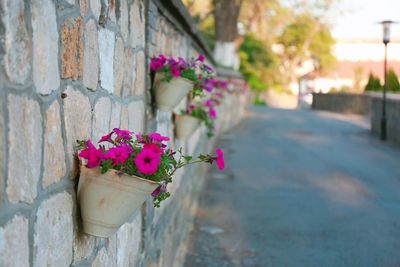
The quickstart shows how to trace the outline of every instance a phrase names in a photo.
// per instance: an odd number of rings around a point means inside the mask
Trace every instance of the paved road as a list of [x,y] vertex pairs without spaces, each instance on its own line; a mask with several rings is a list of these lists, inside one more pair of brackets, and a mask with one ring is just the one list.
[[222,175],[216,170],[211,171],[210,178],[202,195],[189,250],[185,263],[186,267],[263,266],[310,266],[389,267],[400,266],[400,148],[383,143],[370,135],[367,129],[361,126],[363,122],[345,116],[322,112],[253,108],[241,124],[220,140],[219,145],[226,150],[228,170]]

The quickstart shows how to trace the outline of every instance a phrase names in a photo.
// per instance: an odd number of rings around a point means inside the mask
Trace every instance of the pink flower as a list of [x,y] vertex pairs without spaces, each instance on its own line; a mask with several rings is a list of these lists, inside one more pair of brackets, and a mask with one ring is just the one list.
[[154,132],[149,134],[149,138],[154,142],[159,143],[165,141],[169,141],[170,139],[169,137],[160,135],[159,133]]
[[122,139],[129,140],[131,139],[131,135],[134,133],[127,130],[123,130],[116,128],[113,129],[113,130],[117,135],[117,139]]
[[163,149],[158,146],[157,144],[152,143],[148,143],[146,144],[145,144],[143,148],[146,149],[150,149],[154,151],[156,153],[160,155],[163,153]]
[[111,137],[114,132],[113,131],[111,132],[110,133],[106,135],[101,137],[101,139],[97,142],[99,143],[104,142],[108,142],[113,143],[113,139],[112,141]]
[[214,108],[210,108],[209,111],[209,116],[211,119],[215,119],[217,116],[216,110]]
[[151,194],[152,197],[157,197],[161,192],[161,188],[162,186],[161,185],[157,187]]
[[200,62],[204,62],[205,58],[206,57],[202,54],[201,53],[198,57],[198,59]]
[[129,157],[132,151],[132,149],[127,145],[121,145],[123,146],[119,146],[111,148],[105,153],[104,158],[107,159],[112,159],[113,165],[124,164]]
[[89,168],[93,168],[96,167],[100,165],[103,158],[103,153],[101,148],[97,149],[95,147],[92,143],[90,139],[87,142],[87,148],[80,151],[79,156],[87,160],[87,165],[85,165]]
[[150,64],[150,68],[152,71],[156,71],[160,70],[163,66],[163,64],[160,60],[156,59],[152,59]]
[[153,71],[157,71],[161,69],[164,65],[167,60],[167,58],[163,55],[162,54],[157,57],[158,58],[154,57],[151,59],[150,68]]
[[171,66],[171,72],[174,77],[179,77],[180,76],[180,72],[179,69],[174,66]]
[[151,149],[147,148],[143,148],[141,152],[137,155],[134,161],[134,162],[137,167],[138,171],[142,173],[142,174],[149,175],[154,174],[158,169],[158,167],[160,163],[160,155],[155,152]]
[[223,149],[217,148],[216,150],[216,154],[217,156],[215,160],[217,165],[220,170],[224,170],[225,165],[224,160],[224,154],[222,150]]
[[212,105],[212,101],[213,100],[209,99],[205,101],[204,100],[203,105],[206,107],[211,107]]

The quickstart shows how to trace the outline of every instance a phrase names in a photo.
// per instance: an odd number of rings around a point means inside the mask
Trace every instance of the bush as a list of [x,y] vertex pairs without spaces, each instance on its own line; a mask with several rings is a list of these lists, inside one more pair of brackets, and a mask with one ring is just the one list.
[[400,92],[400,86],[398,78],[396,74],[393,69],[390,69],[387,74],[387,91],[392,92]]
[[378,91],[382,90],[382,86],[380,82],[379,78],[378,78],[371,73],[370,72],[368,82],[366,86],[365,87],[365,91]]

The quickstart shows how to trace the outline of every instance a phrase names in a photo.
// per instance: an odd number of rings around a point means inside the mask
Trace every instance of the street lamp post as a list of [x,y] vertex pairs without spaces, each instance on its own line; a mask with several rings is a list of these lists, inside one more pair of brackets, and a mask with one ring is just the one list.
[[390,41],[390,25],[396,22],[389,20],[379,22],[383,27],[383,42],[385,46],[384,65],[384,85],[383,92],[382,107],[381,128],[381,132],[380,136],[381,140],[386,140],[387,138],[387,134],[386,103],[387,81],[387,46]]

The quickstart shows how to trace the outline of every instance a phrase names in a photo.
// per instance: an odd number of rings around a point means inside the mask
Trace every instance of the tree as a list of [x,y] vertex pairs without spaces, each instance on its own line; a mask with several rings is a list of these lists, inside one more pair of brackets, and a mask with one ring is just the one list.
[[400,92],[400,86],[398,78],[394,70],[392,69],[390,69],[387,74],[387,91],[392,92]]
[[222,65],[229,67],[238,68],[238,58],[237,51],[238,45],[237,41],[238,33],[238,20],[243,1],[244,0],[213,0],[213,11],[214,17],[216,42],[214,50],[214,57],[217,62]]
[[248,82],[250,86],[256,93],[256,99],[260,93],[276,83],[275,77],[274,73],[277,66],[277,58],[275,54],[271,51],[270,46],[267,45],[262,41],[258,39],[252,34],[246,35],[242,44],[240,48],[240,57],[241,61],[240,70]]
[[380,91],[382,88],[379,78],[375,77],[371,72],[369,75],[368,81],[365,87],[365,91]]

